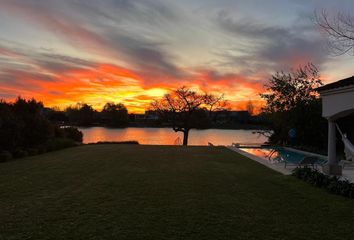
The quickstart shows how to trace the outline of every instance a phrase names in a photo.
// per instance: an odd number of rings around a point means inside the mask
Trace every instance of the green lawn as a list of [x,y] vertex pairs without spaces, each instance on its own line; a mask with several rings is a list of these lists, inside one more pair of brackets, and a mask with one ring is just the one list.
[[90,145],[60,151],[0,164],[0,239],[35,239],[130,239],[261,239],[354,239],[354,201],[326,193],[289,176],[283,176],[225,148],[195,147],[175,147],[120,145]]

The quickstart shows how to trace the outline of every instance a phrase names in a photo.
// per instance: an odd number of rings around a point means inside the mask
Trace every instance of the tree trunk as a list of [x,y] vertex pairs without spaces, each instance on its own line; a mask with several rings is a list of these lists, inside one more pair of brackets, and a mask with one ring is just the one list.
[[187,129],[183,131],[183,135],[184,133],[183,138],[183,146],[187,146],[188,144],[189,129]]

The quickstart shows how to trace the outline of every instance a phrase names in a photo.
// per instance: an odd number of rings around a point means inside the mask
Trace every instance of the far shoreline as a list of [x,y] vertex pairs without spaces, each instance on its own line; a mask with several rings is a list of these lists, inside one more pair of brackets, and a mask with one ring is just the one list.
[[[223,127],[200,128],[193,128],[193,130],[262,130],[266,131],[272,129],[266,126],[256,125],[241,125],[239,126],[231,127],[227,126]],[[100,127],[110,129],[117,129],[136,128],[164,128],[162,129],[172,128],[169,126],[148,126],[134,125],[130,125],[122,127],[117,127],[102,125],[93,125],[85,126],[75,125],[63,124],[60,126],[65,127],[73,127],[86,129],[89,128]]]

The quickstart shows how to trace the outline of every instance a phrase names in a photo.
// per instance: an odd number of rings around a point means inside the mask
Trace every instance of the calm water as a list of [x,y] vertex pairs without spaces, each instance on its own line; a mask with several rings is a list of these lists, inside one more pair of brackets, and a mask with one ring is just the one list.
[[284,148],[275,148],[277,149],[271,148],[242,148],[242,150],[262,158],[267,160],[272,163],[283,162],[297,164],[306,157],[309,156],[316,156],[318,159],[318,163],[320,163],[326,161],[326,157],[315,154],[315,155],[308,153],[299,152]]
[[[183,133],[175,133],[171,128],[136,128],[114,129],[99,127],[92,127],[90,128],[78,128],[84,133],[84,143],[92,143],[100,141],[122,141],[137,140],[140,144],[159,145],[174,145],[178,136],[182,141],[183,137]],[[245,143],[263,143],[267,141],[266,137],[253,134],[253,130],[231,130],[210,129],[206,130],[191,130],[189,136],[189,145],[206,145],[210,142],[216,145],[230,145],[234,142]]]

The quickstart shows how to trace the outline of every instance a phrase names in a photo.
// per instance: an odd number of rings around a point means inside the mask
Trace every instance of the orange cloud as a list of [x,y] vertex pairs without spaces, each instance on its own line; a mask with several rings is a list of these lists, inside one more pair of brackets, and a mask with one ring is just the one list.
[[[259,92],[262,92],[262,82],[256,77],[247,77],[236,74],[224,73],[206,69],[184,70],[184,74],[180,77],[166,76],[152,72],[143,73],[113,64],[89,62],[78,59],[68,59],[63,56],[51,55],[38,57],[24,56],[23,60],[18,60],[23,67],[16,69],[10,64],[0,69],[0,97],[10,101],[19,96],[29,98],[33,97],[43,102],[46,106],[63,108],[81,102],[87,103],[100,110],[106,102],[121,102],[125,104],[130,112],[144,112],[149,106],[152,100],[159,98],[173,89],[183,86],[187,86],[197,90],[214,94],[224,94],[232,109],[237,110],[246,109],[246,103],[251,99],[256,109],[260,106]],[[0,54],[5,54],[10,62],[19,55],[5,48],[0,50]],[[148,83],[154,77],[153,84]]]
[[247,102],[251,99],[256,109],[260,109],[261,103],[257,94],[261,88],[260,83],[257,82],[253,84],[251,80],[235,76],[228,75],[224,77],[215,78],[207,74],[196,74],[195,78],[187,79],[176,79],[169,84],[163,84],[147,87],[143,85],[143,78],[133,71],[110,64],[100,64],[91,68],[75,68],[59,73],[48,73],[48,76],[52,76],[52,80],[45,81],[38,76],[19,71],[12,71],[11,74],[17,82],[26,83],[26,85],[21,85],[7,86],[3,83],[0,87],[0,90],[13,93],[25,97],[34,97],[42,101],[48,106],[57,106],[64,108],[69,105],[79,102],[85,102],[92,105],[97,109],[101,109],[106,102],[122,102],[127,106],[130,112],[144,112],[149,106],[151,101],[162,96],[174,88],[180,87],[180,83],[194,87],[198,90],[216,94],[225,94],[225,98],[229,100],[230,106],[234,109],[242,110],[246,108]]

